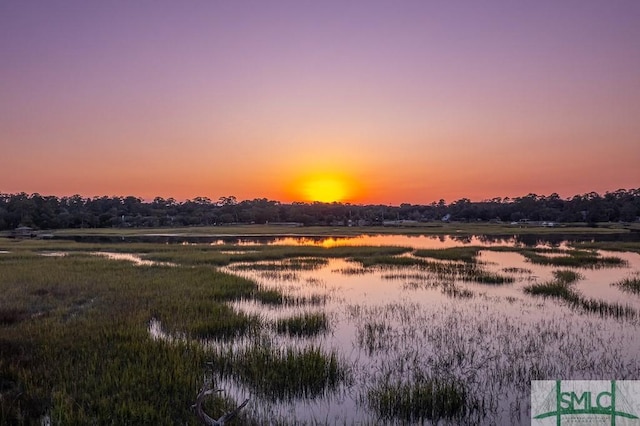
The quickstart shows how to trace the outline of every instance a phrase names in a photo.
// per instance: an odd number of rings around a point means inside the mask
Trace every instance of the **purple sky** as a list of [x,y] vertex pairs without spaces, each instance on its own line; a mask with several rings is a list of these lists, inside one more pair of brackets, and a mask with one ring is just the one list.
[[0,7],[0,192],[34,192],[57,195],[128,195],[185,198],[234,195],[241,199],[263,197],[285,201],[298,199],[304,181],[320,175],[343,180],[352,191],[347,201],[393,203],[525,195],[529,193],[571,195],[587,192],[640,187],[640,1],[535,1],[404,2],[126,1],[3,1]]

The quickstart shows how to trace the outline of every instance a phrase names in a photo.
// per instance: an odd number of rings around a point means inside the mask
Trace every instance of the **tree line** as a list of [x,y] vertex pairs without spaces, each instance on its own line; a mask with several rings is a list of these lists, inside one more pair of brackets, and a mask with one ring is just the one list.
[[425,222],[445,220],[458,221],[489,221],[518,222],[523,220],[557,222],[584,222],[594,224],[600,222],[632,222],[640,220],[640,188],[627,190],[622,189],[602,195],[592,192],[563,199],[555,193],[547,196],[534,194],[513,198],[496,198],[480,201],[473,201],[463,198],[447,204],[444,199],[425,205],[403,203],[399,206],[379,205],[358,205],[346,203],[297,202],[285,203],[264,198],[240,201],[233,196],[226,196],[214,201],[206,197],[199,197],[181,202],[174,199],[158,197],[149,202],[137,197],[103,196],[88,198],[77,195],[61,197],[22,193],[10,194],[0,193],[0,230],[9,230],[24,226],[41,229],[82,228],[205,226],[231,224],[294,223],[304,225],[379,225],[409,221]]

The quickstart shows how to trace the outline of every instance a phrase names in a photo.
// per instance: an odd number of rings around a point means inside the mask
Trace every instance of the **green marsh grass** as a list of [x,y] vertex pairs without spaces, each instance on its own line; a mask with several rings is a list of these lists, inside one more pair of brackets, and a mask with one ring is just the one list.
[[515,278],[497,273],[488,271],[479,263],[434,262],[427,262],[421,266],[424,270],[434,273],[439,277],[443,279],[458,279],[462,281],[479,283],[484,284],[506,284],[515,282]]
[[577,271],[569,270],[555,270],[551,272],[558,282],[569,284],[576,282],[584,278],[584,276]]
[[586,298],[573,288],[572,284],[583,277],[575,271],[565,270],[557,270],[553,272],[555,279],[547,282],[529,285],[524,288],[524,292],[536,296],[550,297],[563,300],[572,308],[599,315],[605,317],[613,317],[619,319],[628,318],[630,319],[637,318],[638,314],[636,310],[630,306],[617,303],[612,303],[602,300],[590,298]]
[[369,246],[341,246],[329,248],[310,246],[261,245],[251,246],[251,250],[238,250],[238,246],[226,245],[215,246],[199,245],[180,246],[176,245],[144,245],[144,258],[150,260],[161,262],[168,262],[188,266],[225,266],[229,265],[238,270],[294,271],[311,270],[324,266],[329,258],[352,258],[369,266],[393,263],[401,265],[416,263],[418,261],[400,260],[397,256],[411,251],[411,248],[401,247]]
[[325,258],[319,258],[311,257],[309,258],[296,258],[281,260],[276,262],[260,263],[255,262],[249,263],[241,263],[233,265],[233,269],[238,270],[267,271],[271,272],[290,271],[314,270],[326,265],[329,261]]
[[191,331],[191,336],[197,339],[218,339],[229,340],[246,335],[260,327],[260,321],[258,317],[236,312],[227,305],[221,304],[211,304],[206,302],[195,308],[200,314],[196,320],[195,318],[189,328]]
[[383,274],[381,278],[390,280],[401,279],[410,279],[417,283],[424,282],[428,282],[430,287],[434,276],[445,283],[456,279],[465,282],[473,282],[483,284],[507,284],[515,282],[515,278],[486,270],[481,263],[428,261],[422,261],[416,265],[419,273],[393,272]]
[[394,255],[374,255],[370,256],[356,256],[351,258],[352,261],[357,262],[366,268],[377,266],[384,267],[404,267],[424,264],[423,260],[410,257],[405,257]]
[[304,295],[306,296],[285,294],[280,289],[267,288],[263,286],[258,286],[256,290],[251,295],[250,299],[252,299],[266,305],[277,306],[303,306],[307,305],[312,306],[317,306],[326,304],[329,297],[328,295],[318,294]]
[[567,283],[556,280],[538,284],[533,284],[524,288],[524,292],[535,296],[541,296],[559,298],[572,302],[578,300],[578,296],[576,294],[571,288],[567,286]]
[[419,249],[414,252],[415,256],[435,259],[439,260],[456,261],[460,261],[468,263],[475,263],[481,248],[479,247],[469,246],[471,247],[453,247],[442,249]]
[[502,275],[497,273],[486,271],[481,269],[477,269],[460,278],[464,281],[470,281],[483,284],[507,284],[515,282],[515,278],[508,276]]
[[318,313],[307,313],[277,320],[275,325],[278,333],[285,334],[290,336],[305,337],[313,336],[327,332],[329,329],[329,322],[327,316],[323,311]]
[[415,379],[408,383],[391,383],[383,382],[371,388],[368,393],[368,402],[370,407],[376,411],[381,418],[387,421],[398,420],[415,424],[422,423],[427,420],[433,421],[436,425],[441,419],[461,418],[465,413],[468,397],[467,392],[461,382],[455,380],[437,379],[425,378],[427,379]]
[[260,288],[254,292],[252,296],[253,299],[267,305],[284,305],[285,303],[286,297],[280,290],[264,288]]
[[218,354],[214,364],[223,377],[231,377],[248,386],[257,394],[264,398],[271,400],[288,400],[302,398],[312,398],[325,393],[344,383],[348,382],[350,378],[350,370],[340,359],[336,352],[325,353],[320,347],[292,348],[276,348],[271,343],[259,342],[240,352],[231,352]]
[[[604,267],[618,267],[625,266],[626,262],[621,258],[613,256],[601,256],[597,251],[581,250],[565,250],[563,251],[539,249],[537,250],[522,250],[519,252],[531,262],[535,264],[552,266],[567,267],[599,268]],[[544,254],[553,254],[551,256]]]
[[[206,268],[139,267],[125,262],[116,262],[100,257],[78,254],[57,259],[26,253],[11,253],[0,256],[0,306],[6,318],[0,325],[0,378],[2,385],[0,404],[0,424],[35,424],[47,413],[55,424],[196,424],[195,418],[189,409],[202,382],[202,367],[209,356],[200,344],[178,341],[170,343],[152,340],[147,332],[150,319],[159,318],[168,329],[181,331],[190,335],[223,336],[238,332],[247,322],[243,315],[227,310],[223,302],[249,296],[257,288],[253,282]],[[224,407],[226,401],[215,395],[210,403]]]

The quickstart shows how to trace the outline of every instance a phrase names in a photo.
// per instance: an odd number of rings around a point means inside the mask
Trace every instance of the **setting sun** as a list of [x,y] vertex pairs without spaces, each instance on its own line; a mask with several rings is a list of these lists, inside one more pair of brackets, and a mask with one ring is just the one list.
[[330,202],[339,201],[343,201],[348,195],[348,189],[346,184],[342,179],[331,177],[317,177],[309,180],[303,184],[302,191],[304,198],[308,201]]

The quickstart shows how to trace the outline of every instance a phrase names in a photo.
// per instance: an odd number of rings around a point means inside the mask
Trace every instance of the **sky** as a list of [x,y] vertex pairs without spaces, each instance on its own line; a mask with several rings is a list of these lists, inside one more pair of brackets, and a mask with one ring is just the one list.
[[169,1],[1,0],[0,5],[0,193],[37,193],[49,195],[172,197],[178,200],[234,196],[239,200],[261,198],[283,201],[339,201],[357,204],[427,204],[431,201],[558,194],[562,197],[640,187],[640,0],[435,1],[275,1]]

